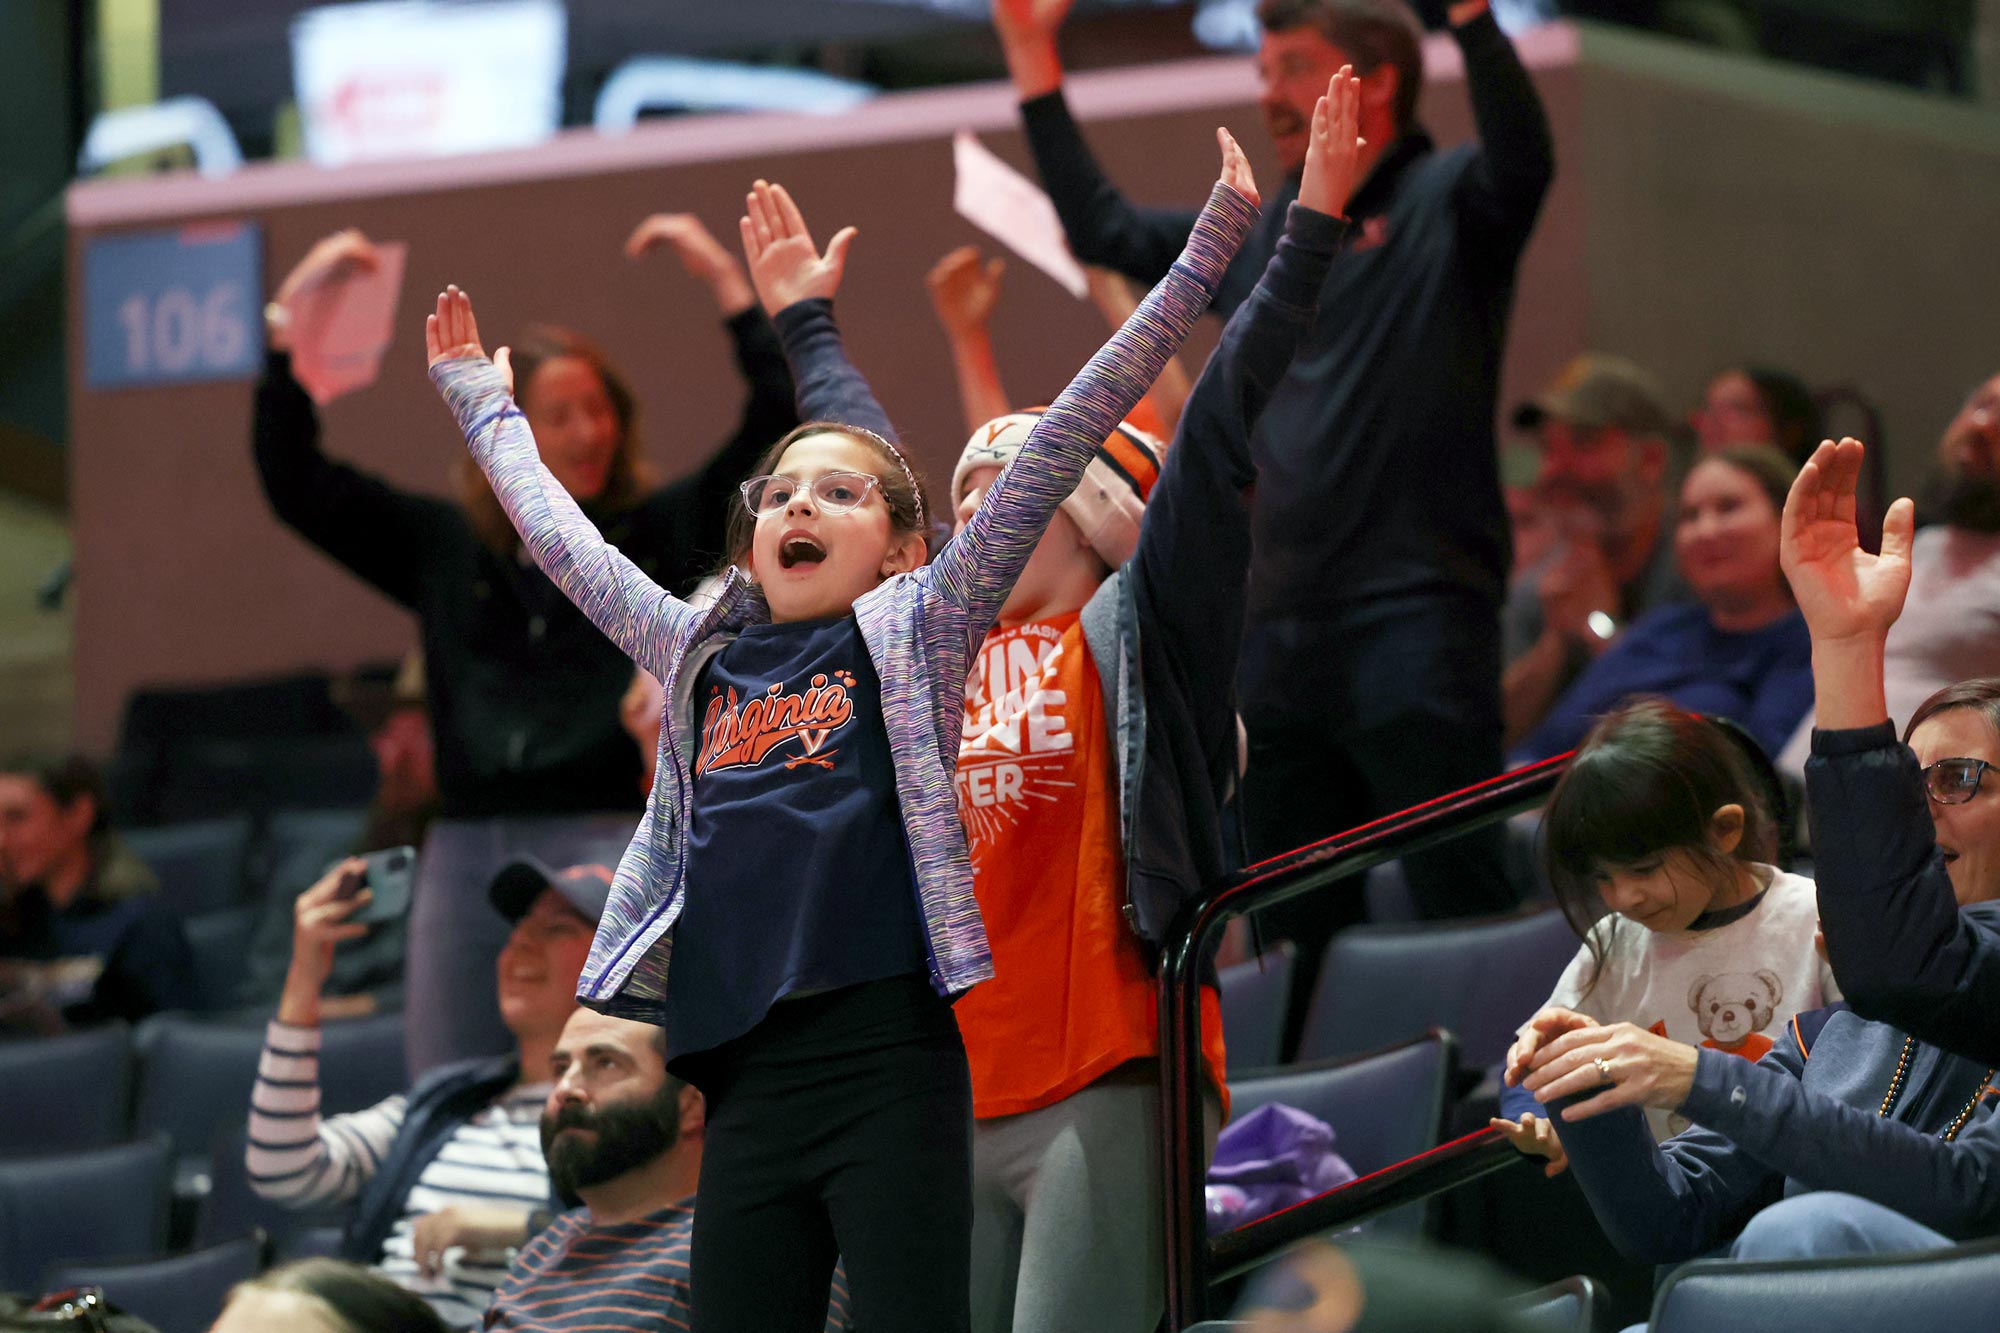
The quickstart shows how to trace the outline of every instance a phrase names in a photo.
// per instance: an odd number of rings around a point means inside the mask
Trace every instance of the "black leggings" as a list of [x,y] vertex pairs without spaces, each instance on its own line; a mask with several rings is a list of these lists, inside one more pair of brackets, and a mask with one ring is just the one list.
[[923,978],[912,975],[780,1002],[751,1033],[688,1063],[687,1073],[706,1097],[706,1131],[691,1254],[693,1333],[817,1333],[824,1323],[835,1259],[844,1263],[851,1321],[871,1333],[900,1330],[946,1333],[969,1328],[971,1193],[971,1092],[966,1058],[953,1013]]

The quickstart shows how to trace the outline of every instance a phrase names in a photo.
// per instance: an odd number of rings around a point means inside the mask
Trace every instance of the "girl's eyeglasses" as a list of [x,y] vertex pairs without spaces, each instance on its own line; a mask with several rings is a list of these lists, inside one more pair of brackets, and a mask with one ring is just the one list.
[[1940,804],[1960,804],[1969,801],[1978,791],[1986,771],[1994,766],[1986,761],[1972,758],[1954,757],[1939,760],[1921,769],[1929,799]]
[[[839,513],[851,511],[865,502],[869,494],[879,483],[879,479],[872,475],[848,471],[834,471],[822,475],[811,482],[809,488],[815,505],[826,512]],[[797,479],[779,474],[753,477],[741,483],[739,489],[748,510],[753,516],[780,511],[790,504],[803,483]]]

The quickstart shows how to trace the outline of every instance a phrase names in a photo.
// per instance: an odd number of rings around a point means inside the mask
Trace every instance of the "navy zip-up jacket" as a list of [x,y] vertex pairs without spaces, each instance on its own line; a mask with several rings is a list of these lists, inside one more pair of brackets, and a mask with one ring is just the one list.
[[[1697,1126],[1661,1144],[1655,1143],[1642,1113],[1634,1107],[1572,1123],[1553,1117],[1574,1174],[1611,1241],[1630,1258],[1672,1263],[1698,1257],[1730,1242],[1757,1211],[1783,1198],[1816,1191],[1839,1191],[1865,1198],[1960,1241],[2000,1232],[2000,1128],[1991,1066],[1915,1041],[1903,1087],[1882,1113],[1909,1035],[1886,1024],[1868,1022],[1841,1005],[1798,1016],[1775,1048],[1755,1065],[1718,1051],[1701,1050],[1692,1092],[1679,1109]],[[2000,919],[2000,903],[1967,908],[1989,925]],[[1942,1136],[1969,1106],[1970,1113],[1953,1141]]]
[[[1438,654],[1432,670],[1395,673],[1366,690],[1327,683],[1334,706],[1367,708],[1376,719],[1446,702],[1430,696],[1463,694],[1483,714],[1497,708],[1492,685],[1454,667],[1454,658],[1498,660],[1497,615],[1508,567],[1509,534],[1499,489],[1494,428],[1500,365],[1517,264],[1554,171],[1551,135],[1539,99],[1513,47],[1489,15],[1452,30],[1464,57],[1480,142],[1441,152],[1415,127],[1387,150],[1348,206],[1356,237],[1327,273],[1314,321],[1259,427],[1248,632],[1277,620],[1300,624],[1291,652],[1246,656],[1246,711],[1283,719],[1299,696],[1298,672],[1338,670],[1360,632],[1396,634],[1383,599],[1441,601],[1457,610],[1446,622],[1483,642],[1482,654]],[[1185,238],[1193,213],[1134,207],[1104,178],[1058,91],[1023,103],[1022,116],[1035,161],[1077,257],[1149,283],[1158,280]],[[1226,314],[1247,296],[1274,250],[1298,182],[1290,179],[1265,204],[1262,220],[1220,286],[1215,306]]]
[[1858,1013],[1911,1031],[1922,1039],[1978,1060],[2000,1063],[2000,925],[1989,913],[1959,910],[1936,838],[1918,762],[1910,749],[1897,741],[1892,724],[1885,722],[1872,728],[1815,732],[1806,772],[1821,920],[1831,964],[1848,1004]]
[[[1228,325],[1193,390],[1149,501],[1133,558],[1102,584],[1082,612],[1083,629],[1103,687],[1107,722],[1116,739],[1118,792],[1126,864],[1127,920],[1142,939],[1158,945],[1180,904],[1214,884],[1225,866],[1219,811],[1229,792],[1238,758],[1232,681],[1243,620],[1241,589],[1251,543],[1245,490],[1256,478],[1249,435],[1314,314],[1314,304],[1346,230],[1343,221],[1294,205],[1268,268]],[[826,301],[807,301],[780,311],[776,322],[797,382],[801,417],[854,424],[898,438],[865,380],[847,359]]]

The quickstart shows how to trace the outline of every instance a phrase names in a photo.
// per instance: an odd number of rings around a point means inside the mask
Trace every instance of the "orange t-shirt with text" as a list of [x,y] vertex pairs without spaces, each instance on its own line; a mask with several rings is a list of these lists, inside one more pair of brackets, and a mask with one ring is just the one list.
[[[1061,617],[995,630],[986,637],[968,679],[956,785],[975,876],[975,887],[994,960],[995,978],[972,989],[954,1006],[970,1064],[976,1118],[1017,1114],[1058,1102],[1128,1061],[1157,1054],[1157,986],[1146,952],[1122,916],[1124,878],[1111,746],[1097,673],[1075,612]],[[1212,987],[1201,996],[1204,1060],[1211,1080],[1221,1090],[1225,1067],[1219,1003]]]

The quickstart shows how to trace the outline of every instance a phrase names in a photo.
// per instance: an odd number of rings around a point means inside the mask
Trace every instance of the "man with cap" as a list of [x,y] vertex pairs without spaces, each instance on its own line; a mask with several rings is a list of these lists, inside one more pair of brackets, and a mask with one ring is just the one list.
[[550,1190],[539,1128],[558,1040],[575,1007],[576,986],[612,879],[607,867],[587,864],[556,872],[526,859],[505,866],[489,888],[492,905],[512,929],[496,965],[500,1016],[517,1044],[512,1055],[445,1065],[426,1074],[415,1087],[364,1110],[321,1118],[319,1103],[320,996],[339,941],[361,937],[370,927],[349,919],[371,900],[360,859],[340,864],[296,901],[293,957],[275,1021],[271,1022],[252,1094],[246,1162],[252,1185],[260,1196],[297,1209],[352,1205],[341,1255],[376,1268],[420,1294],[453,1326],[475,1327],[506,1270],[509,1253],[528,1240],[530,1217],[549,1206]]
[[1673,465],[1673,423],[1656,380],[1639,366],[1618,357],[1587,355],[1576,358],[1544,393],[1515,410],[1515,425],[1535,434],[1542,456],[1535,497],[1557,535],[1550,553],[1514,579],[1502,617],[1507,659],[1502,689],[1510,748],[1532,731],[1560,695],[1628,622],[1651,608],[1686,599],[1687,593],[1675,566],[1667,511]]
[[[1426,56],[1416,14],[1400,0],[1259,0],[1258,101],[1285,181],[1264,194],[1261,224],[1237,254],[1216,295],[1217,311],[1233,311],[1272,255],[1302,176],[1317,95],[1343,65],[1360,76],[1361,180],[1348,207],[1355,233],[1323,279],[1317,318],[1272,397],[1256,438],[1258,480],[1238,686],[1249,751],[1239,816],[1251,857],[1271,857],[1496,775],[1502,762],[1500,609],[1510,562],[1492,422],[1518,263],[1554,171],[1552,135],[1531,79],[1483,0],[1420,0],[1428,26],[1450,29],[1479,135],[1476,142],[1440,149],[1417,121]],[[1067,106],[1058,37],[1070,0],[997,0],[995,26],[1021,106],[1026,141],[1076,257],[1149,284],[1163,277],[1194,215],[1130,203],[1099,165]],[[1434,918],[1502,911],[1514,902],[1498,827],[1459,836],[1405,863],[1419,913]],[[1333,931],[1361,915],[1361,894],[1309,894],[1261,914],[1268,929],[1300,945],[1286,1045],[1295,1045],[1320,952]]]

